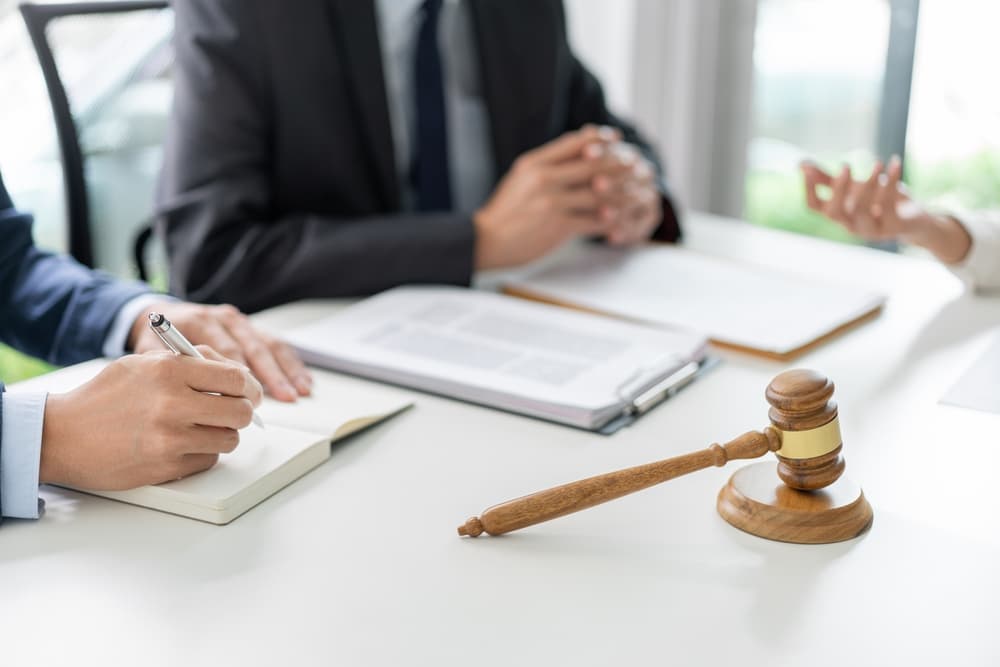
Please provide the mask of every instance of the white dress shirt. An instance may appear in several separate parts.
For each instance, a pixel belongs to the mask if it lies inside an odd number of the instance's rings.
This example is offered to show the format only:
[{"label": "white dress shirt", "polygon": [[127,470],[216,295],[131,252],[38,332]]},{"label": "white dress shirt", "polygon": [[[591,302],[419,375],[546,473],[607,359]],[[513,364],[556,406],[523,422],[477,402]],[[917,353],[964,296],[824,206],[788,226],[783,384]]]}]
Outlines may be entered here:
[{"label": "white dress shirt", "polygon": [[966,258],[959,264],[949,267],[971,287],[982,292],[1000,291],[1000,212],[979,212],[975,213],[964,213],[956,216],[971,235],[972,245]]},{"label": "white dress shirt", "polygon": [[[0,499],[4,517],[34,519],[40,515],[41,505],[38,495],[40,458],[45,404],[48,394],[44,392],[5,392],[2,403],[2,437],[3,446],[0,450]],[[146,294],[130,300],[120,309],[113,322],[103,346],[103,354],[108,357],[118,357],[125,353],[128,335],[133,324],[139,315],[153,303],[168,300],[166,296],[158,294]]]},{"label": "white dress shirt", "polygon": [[[479,65],[479,56],[467,4],[464,0],[445,0],[440,16],[439,37],[447,119],[449,170],[454,212],[472,213],[486,202],[496,180],[490,121],[483,94]],[[414,157],[412,144],[416,129],[416,110],[414,84],[416,43],[422,19],[421,10],[422,0],[377,0],[378,26],[388,106],[403,207],[413,211],[416,199],[410,179],[410,172]]]}]

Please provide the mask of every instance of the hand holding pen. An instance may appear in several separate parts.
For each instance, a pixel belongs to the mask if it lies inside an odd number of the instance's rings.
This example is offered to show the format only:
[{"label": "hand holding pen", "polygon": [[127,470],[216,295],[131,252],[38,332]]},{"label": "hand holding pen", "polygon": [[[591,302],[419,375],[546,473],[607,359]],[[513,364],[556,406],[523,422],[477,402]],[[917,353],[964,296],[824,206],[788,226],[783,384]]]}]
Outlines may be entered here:
[{"label": "hand holding pen", "polygon": [[[201,359],[205,359],[198,349],[189,342],[185,336],[160,313],[153,312],[148,315],[150,327],[167,348],[177,354]],[[254,412],[252,418],[253,423],[259,427],[264,429],[264,424],[261,418]]]},{"label": "hand holding pen", "polygon": [[[67,393],[50,393],[46,398],[38,481],[96,490],[119,490],[174,480],[211,468],[221,456],[231,452],[240,445],[241,431],[252,423],[253,407],[260,404],[264,390],[248,369],[219,355],[213,348],[203,347],[200,354],[185,355],[164,353],[130,354],[110,362],[96,377]],[[150,330],[150,337],[160,341]]]}]

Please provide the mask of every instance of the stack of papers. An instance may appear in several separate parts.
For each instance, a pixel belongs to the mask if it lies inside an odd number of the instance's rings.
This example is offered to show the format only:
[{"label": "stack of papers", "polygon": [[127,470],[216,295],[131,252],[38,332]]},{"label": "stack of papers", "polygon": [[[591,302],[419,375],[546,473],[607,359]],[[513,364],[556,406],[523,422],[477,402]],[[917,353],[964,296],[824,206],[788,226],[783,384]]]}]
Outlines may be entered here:
[{"label": "stack of papers", "polygon": [[694,375],[705,353],[706,339],[699,334],[663,330],[522,300],[498,294],[452,287],[400,287],[372,297],[325,319],[287,333],[284,337],[298,349],[307,363],[596,431],[622,416],[641,412]]}]

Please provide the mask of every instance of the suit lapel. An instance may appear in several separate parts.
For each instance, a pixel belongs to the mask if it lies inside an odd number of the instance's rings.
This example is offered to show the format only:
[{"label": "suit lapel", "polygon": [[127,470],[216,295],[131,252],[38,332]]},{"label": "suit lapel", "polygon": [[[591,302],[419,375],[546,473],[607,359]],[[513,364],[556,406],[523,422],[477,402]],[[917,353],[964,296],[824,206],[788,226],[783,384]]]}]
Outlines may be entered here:
[{"label": "suit lapel", "polygon": [[395,166],[394,146],[385,88],[377,20],[374,0],[329,0],[333,11],[333,29],[346,65],[345,69],[364,138],[368,145],[379,184],[382,198],[388,210],[397,210],[400,206],[400,188]]},{"label": "suit lapel", "polygon": [[489,113],[494,153],[498,176],[505,174],[519,154],[517,118],[513,105],[517,99],[520,85],[516,63],[518,53],[510,48],[512,43],[507,33],[506,24],[508,16],[501,3],[480,0],[469,3],[478,50],[485,102]]},{"label": "suit lapel", "polygon": [[536,1],[516,3],[511,0],[468,0],[478,48],[484,94],[493,136],[493,145],[498,175],[504,175],[521,153],[550,139],[555,73],[552,68],[555,57],[546,51],[552,38],[551,21],[547,14],[549,4]]}]

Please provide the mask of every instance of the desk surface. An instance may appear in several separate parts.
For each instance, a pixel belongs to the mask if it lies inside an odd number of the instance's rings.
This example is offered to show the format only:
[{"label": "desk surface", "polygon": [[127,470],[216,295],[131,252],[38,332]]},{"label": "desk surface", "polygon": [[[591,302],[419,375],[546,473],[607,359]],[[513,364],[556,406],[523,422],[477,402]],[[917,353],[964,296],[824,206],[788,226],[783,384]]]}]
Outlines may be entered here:
[{"label": "desk surface", "polygon": [[[875,510],[874,528],[861,539],[830,546],[798,546],[760,540],[731,528],[715,513],[715,496],[735,467],[707,470],[585,512],[501,538],[459,539],[455,526],[491,504],[570,480],[697,449],[767,423],[763,388],[787,365],[729,353],[723,365],[630,428],[608,438],[427,395],[417,395],[417,408],[338,447],[329,462],[224,528],[68,492],[46,489],[47,514],[40,522],[6,522],[0,532],[0,661],[7,665],[47,664],[604,665],[651,664],[700,665],[999,664],[1000,640],[994,633],[1000,596],[1000,500],[991,495],[1000,461],[1000,416],[939,405],[938,398],[987,346],[1000,317],[1000,301],[963,295],[960,283],[934,262],[806,239],[703,216],[691,216],[687,245],[711,253],[880,288],[892,295],[883,315],[794,363],[823,371],[836,382],[849,475],[861,483]],[[259,315],[259,323],[276,330],[327,313],[333,305],[309,302]]]}]

